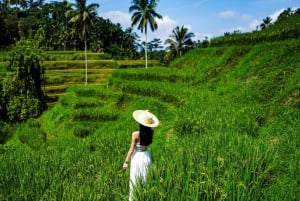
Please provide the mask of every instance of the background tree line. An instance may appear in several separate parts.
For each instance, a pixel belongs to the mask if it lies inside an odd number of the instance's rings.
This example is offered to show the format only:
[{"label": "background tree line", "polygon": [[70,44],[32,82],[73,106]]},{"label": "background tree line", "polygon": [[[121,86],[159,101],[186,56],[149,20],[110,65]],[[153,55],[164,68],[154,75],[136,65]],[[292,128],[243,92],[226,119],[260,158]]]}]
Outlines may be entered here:
[{"label": "background tree line", "polygon": [[[134,32],[132,27],[123,29],[119,23],[115,24],[109,20],[97,15],[97,9],[100,5],[94,3],[87,5],[85,0],[76,0],[74,4],[65,0],[61,2],[55,1],[48,3],[44,3],[44,0],[0,0],[0,50],[10,50],[13,44],[22,37],[32,39],[38,33],[40,34],[41,44],[47,50],[84,50],[86,46],[88,50],[94,52],[104,52],[108,54],[113,58],[118,59],[135,59],[144,57],[145,47],[145,41],[141,41],[138,35]],[[167,49],[165,51],[163,46],[164,42],[156,38],[148,42],[148,58],[151,59],[163,60]],[[89,18],[82,22],[82,19],[74,20],[80,13],[80,9],[86,9]],[[192,49],[197,43],[190,43],[187,45]],[[82,26],[86,26],[84,32],[82,27],[79,26],[80,22]],[[181,44],[180,40],[178,43]]]},{"label": "background tree line", "polygon": [[[70,21],[74,16],[66,14],[72,13],[72,11],[76,13],[76,9],[81,9],[66,1],[60,2],[54,1],[50,3],[45,3],[42,1],[31,1],[19,0],[17,1],[5,0],[0,2],[0,48],[3,50],[9,49],[14,43],[14,39],[18,40],[22,37],[33,38],[36,33],[40,32],[43,36],[43,40],[41,44],[43,46],[48,50],[83,50],[85,44],[81,37],[83,36],[81,31],[78,31],[77,25],[81,22],[71,23]],[[89,13],[92,26],[88,26],[86,32],[86,39],[88,50],[95,52],[105,52],[109,53],[113,56],[118,56],[134,58],[136,55],[135,49],[136,49],[134,40],[137,40],[137,35],[133,33],[131,29],[123,31],[120,24],[114,24],[110,21],[101,17],[97,16],[96,11]],[[74,5],[81,5],[85,0],[78,0]]]}]

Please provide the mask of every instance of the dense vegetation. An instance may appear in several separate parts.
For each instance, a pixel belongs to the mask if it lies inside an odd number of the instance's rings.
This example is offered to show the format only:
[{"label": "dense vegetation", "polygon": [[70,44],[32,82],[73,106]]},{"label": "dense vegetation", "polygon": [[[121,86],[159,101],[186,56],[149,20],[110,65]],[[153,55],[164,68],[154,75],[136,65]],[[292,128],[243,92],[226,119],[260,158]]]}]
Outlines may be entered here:
[{"label": "dense vegetation", "polygon": [[300,192],[299,185],[299,149],[300,112],[299,103],[300,81],[299,40],[288,41],[268,43],[252,46],[237,46],[196,49],[175,60],[169,68],[156,67],[147,69],[142,68],[114,70],[108,86],[75,86],[68,88],[67,95],[60,97],[59,102],[37,119],[32,119],[24,124],[17,125],[8,133],[15,133],[6,144],[1,146],[0,165],[1,174],[0,185],[1,189],[0,198],[6,200],[75,200],[79,199],[100,200],[127,200],[129,175],[120,168],[129,145],[131,132],[138,127],[132,119],[131,112],[136,109],[147,108],[159,115],[161,126],[156,129],[154,143],[150,148],[155,160],[145,188],[139,191],[140,198],[155,200],[296,200]]},{"label": "dense vegetation", "polygon": [[[32,38],[37,34],[41,35],[43,38],[42,45],[49,50],[84,50],[84,40],[82,40],[80,33],[83,33],[75,25],[72,20],[72,13],[76,13],[76,4],[66,1],[53,1],[46,3],[42,1],[10,1],[2,0],[0,4],[0,49],[9,50],[14,43],[15,39],[20,39],[21,37]],[[114,24],[108,20],[98,16],[95,12],[90,12],[90,25],[86,31],[87,47],[89,51],[98,52],[105,52],[114,58],[138,58],[139,39],[136,33],[134,33],[130,27],[123,30],[120,24]],[[81,4],[87,1],[84,0],[78,0],[77,3]],[[90,4],[85,6],[87,7],[94,4]]]},{"label": "dense vegetation", "polygon": [[[0,121],[0,200],[128,200],[129,186],[129,173],[122,170],[123,161],[129,147],[132,132],[139,127],[132,119],[132,111],[138,109],[148,109],[159,116],[161,124],[155,131],[154,142],[150,147],[154,162],[147,179],[147,183],[137,192],[140,200],[297,200],[300,193],[299,185],[300,181],[300,123],[300,38],[295,31],[293,37],[281,38],[268,37],[265,30],[279,30],[285,25],[282,20],[279,24],[272,25],[260,32],[267,39],[256,43],[242,43],[247,34],[239,34],[236,44],[230,35],[218,38],[207,48],[196,48],[173,60],[167,68],[152,60],[148,69],[142,68],[143,60],[113,60],[108,53],[89,53],[89,85],[82,85],[84,78],[83,69],[84,53],[76,51],[46,51],[41,63],[29,63],[37,69],[44,70],[43,89],[49,95],[55,96],[54,103],[41,116],[18,123],[8,124]],[[15,55],[23,55],[19,50],[31,40],[20,41],[13,52],[0,54],[0,90],[12,89],[6,84],[12,77],[16,84],[20,81],[16,76],[18,71],[7,71],[11,68],[21,69],[20,73],[28,73],[21,63],[25,61]],[[7,96],[0,92],[0,113],[2,119],[7,119],[2,115],[7,114]],[[16,91],[25,91],[30,96],[32,79],[27,75],[23,83],[15,85],[30,87]],[[40,48],[23,48],[37,62]],[[284,27],[293,27],[299,12],[296,11],[283,20],[292,20]],[[34,104],[24,102],[25,110]],[[9,65],[13,61],[22,61],[17,65]],[[254,33],[248,35],[254,38],[258,36]]]},{"label": "dense vegetation", "polygon": [[[0,50],[10,50],[12,45],[22,37],[31,39],[38,35],[42,38],[41,45],[47,50],[56,51],[61,50],[68,51],[83,50],[85,49],[91,52],[105,52],[107,56],[112,59],[134,59],[143,58],[146,49],[148,53],[148,59],[164,60],[165,52],[162,45],[164,41],[157,38],[147,42],[147,49],[145,47],[145,41],[142,41],[138,35],[134,32],[132,27],[122,27],[119,23],[115,24],[108,19],[103,18],[97,14],[97,9],[101,9],[101,5],[94,3],[89,4],[87,0],[63,1],[51,1],[46,3],[43,1],[28,1],[22,0],[18,1],[0,0]],[[155,1],[149,1],[152,5],[148,5],[148,8],[140,8],[153,14],[156,3]],[[147,30],[146,24],[137,26],[142,27],[142,32]],[[152,19],[149,19],[150,25],[156,21]],[[133,6],[141,1],[132,2]],[[145,15],[146,18],[152,15]],[[197,44],[202,44],[199,40]],[[151,31],[155,30],[150,27]],[[161,15],[158,14],[153,17]],[[191,49],[194,45],[192,43]],[[149,10],[151,7],[152,11]]]},{"label": "dense vegetation", "polygon": [[[225,33],[223,37],[219,37],[211,40],[210,45],[211,47],[216,46],[239,45],[253,45],[259,43],[276,41],[296,38],[300,38],[300,8],[293,11],[289,7],[279,15],[277,20],[273,23],[269,22],[266,26],[263,22],[260,27],[266,27],[261,30],[256,30],[250,33],[241,33],[238,31],[231,33]],[[266,19],[271,19],[270,17]]]}]

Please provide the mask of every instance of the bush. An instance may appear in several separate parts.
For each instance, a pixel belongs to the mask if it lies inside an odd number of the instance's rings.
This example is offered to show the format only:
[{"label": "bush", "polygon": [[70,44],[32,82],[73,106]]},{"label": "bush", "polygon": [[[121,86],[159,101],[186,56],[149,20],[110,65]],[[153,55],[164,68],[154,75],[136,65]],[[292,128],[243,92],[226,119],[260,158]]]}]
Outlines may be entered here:
[{"label": "bush", "polygon": [[[6,142],[9,137],[9,130],[8,132],[9,125],[1,121],[0,122],[0,144],[4,144]],[[0,152],[1,154],[1,150]]]},{"label": "bush", "polygon": [[8,103],[7,112],[9,120],[13,122],[19,121],[23,121],[29,118],[34,118],[38,117],[41,113],[43,108],[41,103],[38,99],[34,98],[27,98],[23,95],[19,95],[21,96],[14,96]]},{"label": "bush", "polygon": [[23,121],[31,117],[38,117],[46,107],[46,103],[44,101],[44,94],[41,87],[41,82],[42,84],[44,70],[41,66],[41,62],[43,57],[43,53],[36,42],[32,40],[21,38],[18,42],[17,40],[15,47],[11,50],[10,55],[10,62],[7,68],[8,71],[12,72],[12,76],[6,78],[5,83],[3,86],[3,97],[7,100],[5,103],[7,110],[7,115],[10,121],[14,122],[19,121]]}]

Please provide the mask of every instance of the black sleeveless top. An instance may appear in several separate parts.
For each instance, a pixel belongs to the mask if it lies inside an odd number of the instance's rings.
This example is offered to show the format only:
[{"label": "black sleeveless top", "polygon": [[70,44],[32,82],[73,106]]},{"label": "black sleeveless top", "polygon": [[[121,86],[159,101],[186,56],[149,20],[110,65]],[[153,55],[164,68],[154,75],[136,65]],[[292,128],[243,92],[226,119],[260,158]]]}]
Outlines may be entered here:
[{"label": "black sleeveless top", "polygon": [[153,135],[153,133],[152,128],[151,130],[145,131],[141,130],[143,131],[139,131],[140,146],[141,145],[147,146],[150,145],[152,143]]}]

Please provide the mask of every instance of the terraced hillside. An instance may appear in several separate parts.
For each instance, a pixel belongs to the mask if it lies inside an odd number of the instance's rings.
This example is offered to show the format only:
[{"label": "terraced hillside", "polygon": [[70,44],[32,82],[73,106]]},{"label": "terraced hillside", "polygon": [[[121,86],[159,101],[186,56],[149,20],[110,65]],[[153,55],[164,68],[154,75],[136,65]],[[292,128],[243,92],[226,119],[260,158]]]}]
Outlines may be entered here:
[{"label": "terraced hillside", "polygon": [[[45,79],[43,84],[45,93],[47,96],[47,101],[49,105],[54,105],[57,101],[59,96],[64,95],[66,92],[67,87],[74,85],[81,84],[85,84],[85,67],[84,52],[62,51],[60,52],[45,52],[45,59],[42,63],[45,70]],[[108,79],[111,75],[114,70],[120,68],[133,68],[140,67],[144,66],[144,61],[123,60],[118,61],[105,58],[109,57],[104,54],[92,53],[88,53],[88,72],[87,81],[89,85],[99,85],[106,86],[108,83]],[[0,78],[4,78],[8,73],[6,70],[9,60],[9,53],[3,53],[0,58]],[[158,61],[149,61],[149,66],[157,65]]]},{"label": "terraced hillside", "polygon": [[[58,97],[66,93],[66,88],[75,84],[85,84],[85,65],[84,60],[78,60],[76,61],[48,61],[44,62],[45,69],[45,92],[48,97],[48,102],[52,101],[56,102]],[[99,85],[107,85],[107,78],[111,75],[112,71],[117,68],[117,63],[114,61],[110,61],[97,60],[93,61],[88,61],[88,75],[87,80],[88,84]]]},{"label": "terraced hillside", "polygon": [[141,200],[297,200],[299,193],[300,173],[299,168],[300,154],[299,150],[300,134],[300,74],[299,39],[250,46],[237,46],[196,49],[175,60],[170,67],[161,67],[124,69],[120,68],[113,71],[107,85],[77,85],[67,88],[67,94],[59,98],[58,103],[36,120],[31,120],[16,129],[14,137],[5,147],[0,158],[0,186],[2,190],[0,197],[15,200],[31,199],[36,200],[128,200],[129,173],[122,170],[122,165],[131,140],[131,132],[138,128],[132,117],[132,111],[138,109],[148,109],[159,116],[160,125],[155,131],[154,141],[150,148],[154,161],[145,185],[139,189],[138,196]]}]

